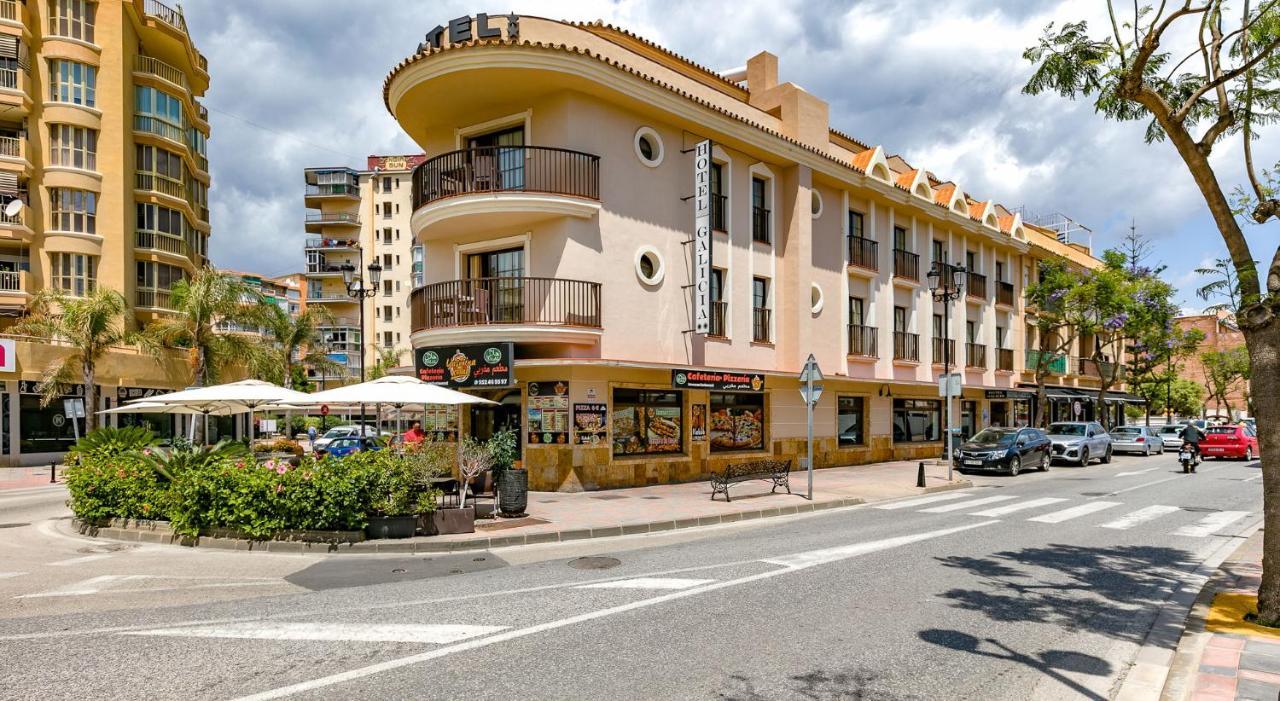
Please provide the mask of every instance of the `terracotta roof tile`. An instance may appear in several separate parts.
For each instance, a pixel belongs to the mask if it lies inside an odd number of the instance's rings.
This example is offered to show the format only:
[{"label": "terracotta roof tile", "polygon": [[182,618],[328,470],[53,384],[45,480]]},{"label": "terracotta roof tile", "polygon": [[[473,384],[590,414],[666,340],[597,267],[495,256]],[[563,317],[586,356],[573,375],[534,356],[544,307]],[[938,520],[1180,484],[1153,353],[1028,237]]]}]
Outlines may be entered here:
[{"label": "terracotta roof tile", "polygon": [[852,159],[852,166],[856,169],[865,172],[867,169],[875,152],[875,148],[869,148],[854,155]]},{"label": "terracotta roof tile", "polygon": [[900,174],[894,183],[904,189],[910,189],[916,178],[917,169],[912,169]]}]

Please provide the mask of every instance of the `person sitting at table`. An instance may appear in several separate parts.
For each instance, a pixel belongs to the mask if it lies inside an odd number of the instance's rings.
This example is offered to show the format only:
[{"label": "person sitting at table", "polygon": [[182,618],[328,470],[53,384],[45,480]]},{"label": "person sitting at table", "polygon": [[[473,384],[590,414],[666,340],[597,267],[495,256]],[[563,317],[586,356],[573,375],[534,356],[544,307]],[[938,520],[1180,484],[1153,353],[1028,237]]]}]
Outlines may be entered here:
[{"label": "person sitting at table", "polygon": [[415,444],[420,443],[425,440],[425,434],[422,430],[420,421],[414,421],[409,429],[403,435],[403,442],[406,444]]}]

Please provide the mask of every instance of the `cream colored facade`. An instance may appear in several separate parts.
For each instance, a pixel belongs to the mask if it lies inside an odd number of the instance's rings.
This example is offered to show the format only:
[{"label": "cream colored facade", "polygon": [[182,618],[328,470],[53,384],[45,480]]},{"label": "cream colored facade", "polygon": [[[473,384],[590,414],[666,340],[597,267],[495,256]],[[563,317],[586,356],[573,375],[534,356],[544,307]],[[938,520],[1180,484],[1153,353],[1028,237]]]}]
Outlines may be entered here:
[{"label": "cream colored facade", "polygon": [[[314,377],[325,384],[359,379],[362,349],[366,369],[376,362],[381,351],[401,350],[400,364],[408,363],[410,329],[407,299],[414,283],[415,243],[410,229],[412,169],[424,160],[421,155],[369,156],[364,171],[343,167],[307,169],[305,204],[312,211],[306,215],[306,303],[326,305],[336,320],[333,326],[325,329],[328,351],[334,359],[347,366],[342,377]],[[375,260],[383,267],[376,295],[361,301],[348,296],[340,266],[351,264],[368,280],[367,266]],[[365,318],[364,342],[360,334],[360,306],[363,302]]]},{"label": "cream colored facade", "polygon": [[[1098,264],[1087,252],[1061,244],[1011,211],[896,155],[830,128],[826,102],[779,77],[777,57],[761,52],[737,75],[721,76],[623,30],[598,23],[565,23],[534,17],[475,17],[470,24],[452,22],[391,73],[383,87],[387,108],[429,157],[414,173],[411,230],[425,250],[425,284],[409,298],[415,357],[447,357],[466,344],[514,344],[515,384],[485,394],[506,403],[522,430],[523,457],[535,489],[598,488],[700,478],[728,463],[781,456],[798,466],[806,426],[797,375],[811,353],[826,373],[825,391],[814,410],[817,466],[936,456],[941,452],[939,388],[944,335],[952,339],[965,390],[953,413],[960,426],[1026,423],[1024,289],[1035,276],[1037,259],[1061,252],[1083,267]],[[713,333],[694,335],[690,300],[694,181],[692,148],[705,138],[713,142]],[[576,429],[531,431],[532,421],[547,422],[545,394],[533,399],[533,386],[565,386],[571,410],[605,404],[607,430],[584,443]],[[929,291],[925,274],[936,259],[967,266],[966,294],[949,309],[950,325]],[[695,373],[722,371],[750,379],[754,387],[713,390],[688,385]],[[1067,386],[1089,387],[1093,380],[1073,370],[1055,379]],[[460,431],[489,418],[460,416]]]},{"label": "cream colored facade", "polygon": [[[206,262],[210,229],[208,207],[209,170],[205,147],[210,132],[206,110],[197,100],[209,86],[208,63],[193,44],[181,11],[154,0],[0,0],[0,207],[21,199],[21,211],[0,215],[0,314],[11,319],[21,315],[32,293],[54,287],[79,296],[96,285],[122,292],[140,324],[169,311],[168,288]],[[56,450],[39,450],[24,436],[38,418],[26,416],[30,385],[59,351],[53,346],[20,340],[17,367],[0,375],[0,383],[6,385],[6,434],[15,438],[0,449],[11,462],[36,460]],[[118,387],[126,392],[183,387],[191,379],[180,363],[170,368],[124,350],[110,354],[98,372],[105,406],[118,400]],[[48,445],[64,446],[66,441],[49,437]],[[63,417],[53,433],[68,427]]]}]

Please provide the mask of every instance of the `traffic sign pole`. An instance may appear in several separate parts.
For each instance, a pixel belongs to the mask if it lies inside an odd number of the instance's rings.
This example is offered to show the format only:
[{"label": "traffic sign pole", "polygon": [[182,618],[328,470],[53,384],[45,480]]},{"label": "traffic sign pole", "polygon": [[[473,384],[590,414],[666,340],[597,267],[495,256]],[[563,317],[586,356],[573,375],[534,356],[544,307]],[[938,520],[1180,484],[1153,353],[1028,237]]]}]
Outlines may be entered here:
[{"label": "traffic sign pole", "polygon": [[811,502],[813,498],[813,408],[821,394],[823,389],[822,385],[814,383],[823,381],[823,376],[814,355],[810,353],[799,378],[804,384],[801,392],[805,401],[806,407],[807,442],[806,455],[807,479],[807,497]]}]

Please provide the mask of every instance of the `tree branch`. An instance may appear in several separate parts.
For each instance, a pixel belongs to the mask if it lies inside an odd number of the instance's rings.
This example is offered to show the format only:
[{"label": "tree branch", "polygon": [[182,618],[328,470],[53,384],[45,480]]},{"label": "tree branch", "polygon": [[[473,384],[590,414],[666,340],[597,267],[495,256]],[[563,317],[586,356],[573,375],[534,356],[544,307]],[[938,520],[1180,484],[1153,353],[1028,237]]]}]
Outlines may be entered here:
[{"label": "tree branch", "polygon": [[1189,96],[1173,115],[1176,120],[1180,122],[1184,121],[1197,101],[1211,90],[1215,90],[1245,73],[1267,56],[1280,45],[1280,38],[1272,40],[1260,50],[1258,54],[1236,68],[1224,73],[1217,78],[1206,83]]},{"label": "tree branch", "polygon": [[1114,36],[1116,40],[1116,46],[1121,65],[1126,64],[1125,53],[1123,46],[1124,43],[1120,33],[1119,26],[1117,22],[1112,0],[1108,0],[1107,5]]}]

